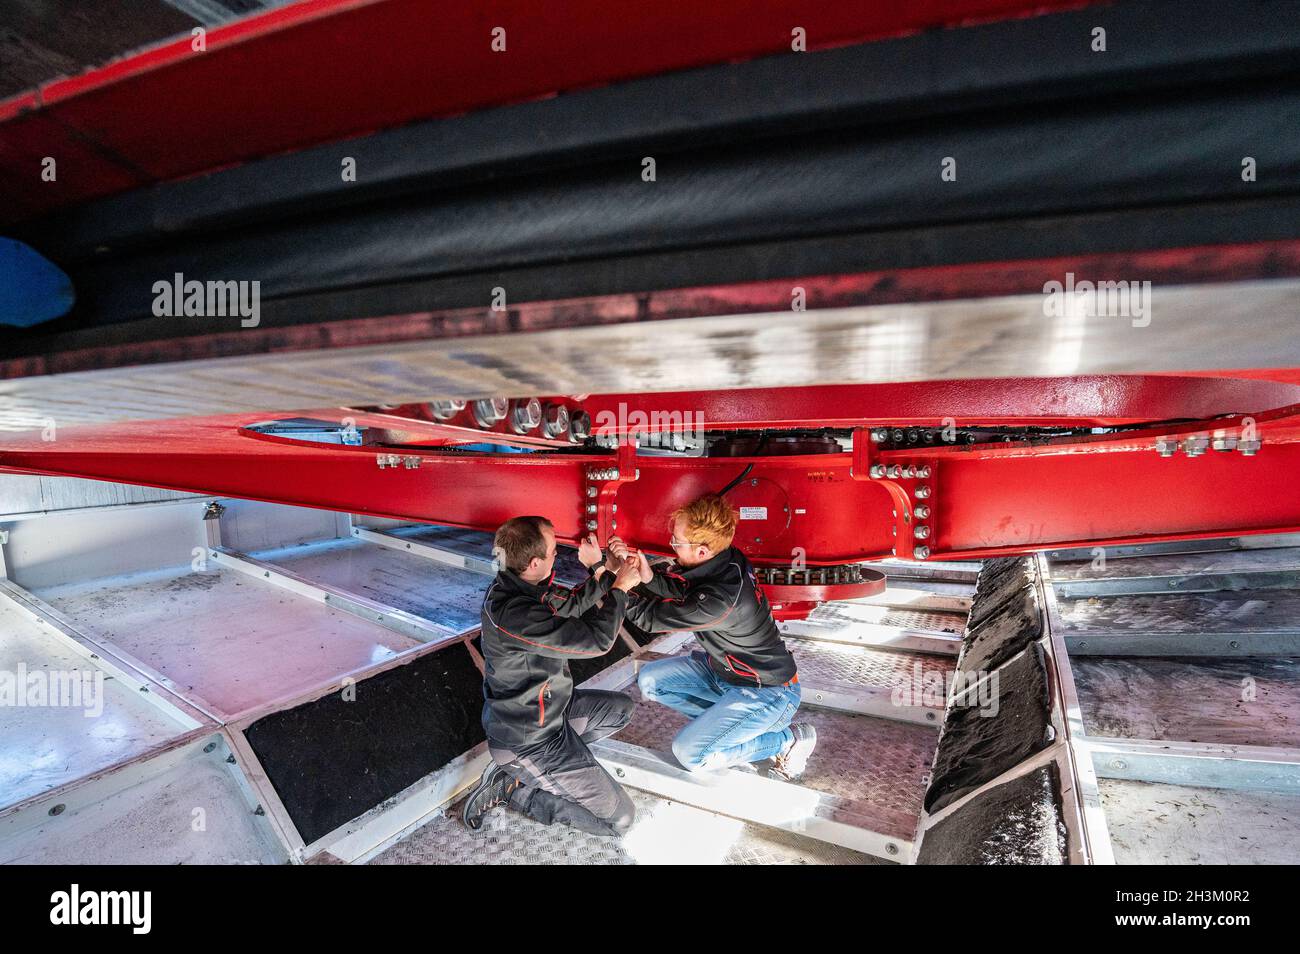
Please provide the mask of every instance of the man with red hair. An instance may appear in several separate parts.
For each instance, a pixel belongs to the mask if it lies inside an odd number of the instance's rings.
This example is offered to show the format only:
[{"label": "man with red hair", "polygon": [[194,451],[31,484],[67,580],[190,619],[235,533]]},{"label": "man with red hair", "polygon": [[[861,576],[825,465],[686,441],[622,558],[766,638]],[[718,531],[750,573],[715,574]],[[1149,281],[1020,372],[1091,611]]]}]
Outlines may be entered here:
[{"label": "man with red hair", "polygon": [[652,570],[642,553],[639,557],[642,584],[634,590],[626,612],[626,620],[651,633],[694,630],[700,649],[685,656],[651,662],[642,668],[637,681],[643,697],[669,706],[693,719],[677,735],[671,748],[679,762],[690,770],[718,769],[772,759],[774,774],[791,780],[802,775],[817,738],[812,725],[791,722],[802,700],[795,661],[781,637],[767,601],[744,554],[732,546],[737,524],[735,511],[721,496],[707,495],[673,513],[671,544],[677,564]]}]

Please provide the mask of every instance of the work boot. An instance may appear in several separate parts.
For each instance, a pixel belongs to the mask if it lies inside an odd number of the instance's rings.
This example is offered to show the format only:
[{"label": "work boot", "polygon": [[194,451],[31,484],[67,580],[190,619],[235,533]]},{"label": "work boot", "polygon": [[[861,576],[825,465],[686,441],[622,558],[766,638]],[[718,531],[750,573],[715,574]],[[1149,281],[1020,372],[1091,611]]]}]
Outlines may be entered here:
[{"label": "work boot", "polygon": [[788,781],[794,781],[801,777],[806,768],[808,760],[816,744],[816,730],[811,724],[793,723],[789,726],[794,738],[780,753],[772,759],[772,774]]},{"label": "work boot", "polygon": [[477,831],[481,828],[484,816],[493,808],[508,801],[510,796],[520,783],[494,762],[489,762],[479,782],[471,792],[462,806],[461,813],[462,820],[473,831]]}]

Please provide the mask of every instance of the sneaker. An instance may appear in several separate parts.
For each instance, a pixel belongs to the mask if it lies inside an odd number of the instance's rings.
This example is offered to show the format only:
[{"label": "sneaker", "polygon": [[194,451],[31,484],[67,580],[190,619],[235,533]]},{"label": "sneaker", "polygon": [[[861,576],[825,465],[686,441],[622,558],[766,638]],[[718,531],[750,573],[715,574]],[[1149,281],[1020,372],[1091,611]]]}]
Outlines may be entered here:
[{"label": "sneaker", "polygon": [[792,742],[778,755],[772,759],[772,773],[788,781],[794,781],[801,777],[806,768],[808,760],[816,744],[816,730],[811,724],[793,723],[790,727],[794,737]]},{"label": "sneaker", "polygon": [[461,815],[463,821],[472,831],[477,831],[481,828],[484,816],[493,808],[506,802],[519,783],[494,762],[490,762],[484,772],[479,782],[471,792],[462,806]]}]

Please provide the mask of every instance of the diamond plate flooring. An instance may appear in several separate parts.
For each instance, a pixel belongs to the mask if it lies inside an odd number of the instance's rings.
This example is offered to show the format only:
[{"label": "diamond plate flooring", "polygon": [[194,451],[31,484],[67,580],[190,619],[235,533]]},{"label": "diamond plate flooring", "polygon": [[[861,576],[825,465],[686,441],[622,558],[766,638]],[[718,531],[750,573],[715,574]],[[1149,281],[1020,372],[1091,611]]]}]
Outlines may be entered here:
[{"label": "diamond plate flooring", "polygon": [[886,864],[890,862],[796,835],[750,824],[629,789],[637,810],[637,822],[623,839],[600,838],[565,826],[544,826],[517,813],[494,808],[477,834],[467,830],[458,818],[459,806],[427,823],[372,859],[371,864],[540,864],[551,865],[574,864],[617,865],[646,864],[762,864],[767,865]]}]

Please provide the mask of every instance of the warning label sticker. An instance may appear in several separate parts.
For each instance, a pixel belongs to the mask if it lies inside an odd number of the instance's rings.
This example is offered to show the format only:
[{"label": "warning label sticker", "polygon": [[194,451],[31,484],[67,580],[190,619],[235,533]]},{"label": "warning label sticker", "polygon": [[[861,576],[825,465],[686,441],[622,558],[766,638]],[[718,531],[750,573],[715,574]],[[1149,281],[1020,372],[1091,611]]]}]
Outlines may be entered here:
[{"label": "warning label sticker", "polygon": [[740,509],[740,520],[767,520],[767,507],[742,507]]}]

